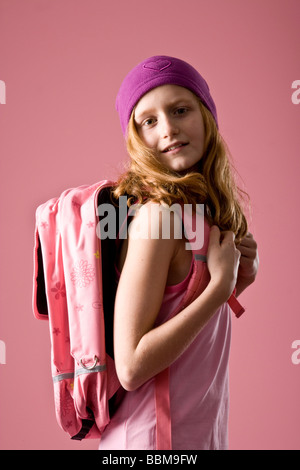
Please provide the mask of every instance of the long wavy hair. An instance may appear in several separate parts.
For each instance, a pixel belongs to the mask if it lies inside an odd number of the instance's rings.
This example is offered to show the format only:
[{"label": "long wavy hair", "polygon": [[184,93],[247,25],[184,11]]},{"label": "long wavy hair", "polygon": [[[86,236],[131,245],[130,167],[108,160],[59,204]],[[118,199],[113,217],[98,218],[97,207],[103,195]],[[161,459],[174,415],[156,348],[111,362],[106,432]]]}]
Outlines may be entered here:
[{"label": "long wavy hair", "polygon": [[193,205],[203,203],[206,208],[206,214],[211,224],[215,224],[222,230],[232,230],[235,234],[237,244],[246,235],[248,228],[247,220],[242,205],[248,195],[236,185],[234,174],[234,169],[228,148],[219,132],[212,114],[197,97],[203,118],[205,130],[205,136],[204,153],[198,164],[198,170],[181,174],[166,168],[160,161],[157,153],[152,149],[145,146],[136,129],[133,110],[128,126],[127,139],[127,151],[131,157],[126,170],[119,178],[113,190],[113,195],[117,198],[125,194],[129,196],[127,202],[129,206],[137,201],[140,205],[150,200],[159,203],[165,203],[169,205],[180,202]]}]

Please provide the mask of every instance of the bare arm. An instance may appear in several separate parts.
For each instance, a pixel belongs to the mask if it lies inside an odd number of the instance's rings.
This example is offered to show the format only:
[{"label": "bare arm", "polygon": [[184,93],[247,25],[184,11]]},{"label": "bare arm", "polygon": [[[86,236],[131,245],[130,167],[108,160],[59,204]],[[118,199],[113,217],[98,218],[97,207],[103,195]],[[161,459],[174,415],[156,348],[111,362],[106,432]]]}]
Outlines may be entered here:
[{"label": "bare arm", "polygon": [[[208,253],[208,266],[211,276],[210,283],[202,294],[186,308],[173,318],[157,327],[154,324],[161,305],[169,269],[176,252],[178,240],[172,238],[167,240],[161,239],[142,239],[134,240],[129,238],[128,249],[117,292],[115,310],[114,342],[115,346],[115,359],[118,376],[124,388],[128,390],[133,390],[174,362],[188,347],[215,312],[229,297],[235,285],[236,281],[240,252],[235,248],[233,232],[227,232],[221,236],[218,227],[213,227],[211,231],[210,243]],[[140,219],[142,224],[147,222]]]}]

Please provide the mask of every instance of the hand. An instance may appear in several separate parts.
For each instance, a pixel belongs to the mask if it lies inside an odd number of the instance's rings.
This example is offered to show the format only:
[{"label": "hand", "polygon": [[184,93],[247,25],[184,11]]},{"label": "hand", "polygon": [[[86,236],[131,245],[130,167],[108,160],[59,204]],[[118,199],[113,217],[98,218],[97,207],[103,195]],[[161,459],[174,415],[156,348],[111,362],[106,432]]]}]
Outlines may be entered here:
[{"label": "hand", "polygon": [[235,234],[231,231],[227,231],[221,232],[217,226],[212,226],[211,228],[209,244],[207,256],[207,264],[211,276],[211,280],[218,288],[218,292],[222,296],[224,296],[224,302],[228,299],[232,293],[235,287],[237,281],[237,277],[241,252],[236,247],[235,242]]},{"label": "hand", "polygon": [[237,290],[236,294],[237,296],[245,289],[254,282],[258,271],[259,259],[256,240],[255,242],[252,234],[249,231],[246,236],[242,239],[240,243],[237,247],[241,254],[236,288]]},{"label": "hand", "polygon": [[237,247],[241,254],[238,275],[240,277],[251,279],[255,279],[258,270],[259,260],[257,246],[257,244],[252,235],[249,231],[246,236],[242,239],[240,243]]}]

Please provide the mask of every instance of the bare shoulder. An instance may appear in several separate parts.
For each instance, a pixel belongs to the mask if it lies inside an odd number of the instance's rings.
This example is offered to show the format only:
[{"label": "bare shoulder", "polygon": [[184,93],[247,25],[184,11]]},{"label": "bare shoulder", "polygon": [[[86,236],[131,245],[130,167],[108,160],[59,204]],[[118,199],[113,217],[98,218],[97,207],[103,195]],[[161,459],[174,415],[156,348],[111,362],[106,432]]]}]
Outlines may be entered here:
[{"label": "bare shoulder", "polygon": [[118,260],[118,267],[121,272],[126,259],[127,265],[134,264],[137,271],[146,269],[150,269],[153,276],[158,270],[159,276],[163,275],[167,284],[175,284],[183,279],[187,273],[190,265],[191,253],[187,253],[184,248],[185,244],[185,240],[182,234],[182,227],[180,214],[166,206],[158,203],[148,202],[137,210],[128,230],[128,239],[123,241]]},{"label": "bare shoulder", "polygon": [[178,234],[181,222],[180,211],[180,205],[174,206],[179,208],[176,212],[167,205],[151,202],[147,203],[139,206],[130,228],[130,234],[131,238],[159,239],[168,240],[173,240],[178,238]]},{"label": "bare shoulder", "polygon": [[176,241],[170,228],[173,224],[171,219],[167,221],[167,213],[166,208],[161,205],[156,203],[149,202],[139,207],[135,211],[134,217],[128,228],[128,237],[123,241],[118,260],[118,266],[121,271],[128,255],[132,256],[133,261],[138,261],[137,257],[139,252],[143,253],[143,258],[150,257],[154,259],[161,259],[161,256],[170,258],[176,249]]}]

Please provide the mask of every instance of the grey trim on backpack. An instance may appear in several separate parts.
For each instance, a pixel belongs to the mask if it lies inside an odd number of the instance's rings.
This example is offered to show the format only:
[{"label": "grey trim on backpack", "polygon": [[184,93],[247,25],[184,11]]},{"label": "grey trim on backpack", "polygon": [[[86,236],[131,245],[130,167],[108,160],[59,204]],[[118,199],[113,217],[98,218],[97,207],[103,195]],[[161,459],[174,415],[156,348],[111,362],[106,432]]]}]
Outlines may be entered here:
[{"label": "grey trim on backpack", "polygon": [[202,262],[207,262],[207,258],[206,255],[196,254],[194,254],[194,255],[195,260],[204,261]]},{"label": "grey trim on backpack", "polygon": [[66,379],[70,379],[74,378],[74,373],[63,373],[53,377],[53,383],[56,383]]},{"label": "grey trim on backpack", "polygon": [[79,375],[92,373],[97,372],[101,372],[106,370],[106,364],[102,365],[100,365],[95,367],[92,369],[87,369],[83,368],[77,369],[75,373],[75,377],[78,377]]},{"label": "grey trim on backpack", "polygon": [[83,374],[88,374],[97,372],[101,372],[105,370],[106,370],[106,364],[102,365],[100,365],[90,370],[82,368],[78,369],[77,369],[75,373],[71,372],[67,373],[63,373],[53,377],[53,383],[56,383],[66,379],[72,379],[79,376]]}]

